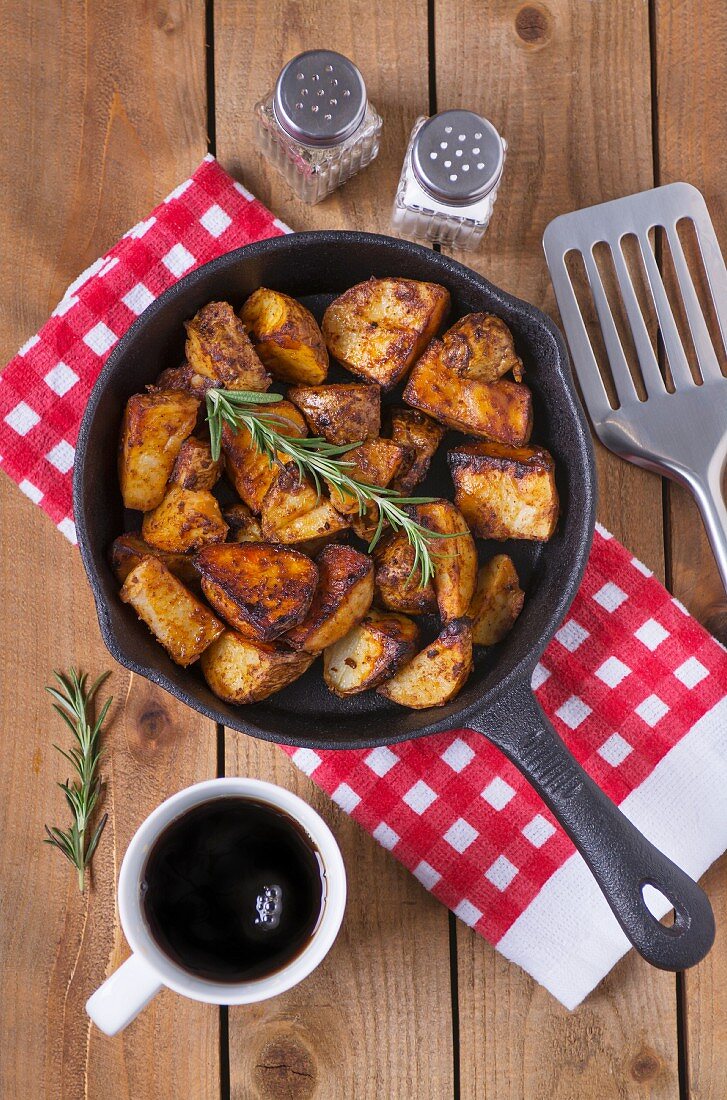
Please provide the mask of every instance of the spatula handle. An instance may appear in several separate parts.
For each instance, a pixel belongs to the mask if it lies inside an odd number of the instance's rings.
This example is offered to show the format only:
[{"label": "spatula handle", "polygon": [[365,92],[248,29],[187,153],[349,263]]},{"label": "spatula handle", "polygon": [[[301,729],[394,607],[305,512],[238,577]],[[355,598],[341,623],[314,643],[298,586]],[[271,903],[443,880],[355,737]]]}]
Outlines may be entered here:
[{"label": "spatula handle", "polygon": [[724,456],[717,452],[703,479],[691,485],[700,511],[725,591],[727,591],[727,508],[723,494]]}]

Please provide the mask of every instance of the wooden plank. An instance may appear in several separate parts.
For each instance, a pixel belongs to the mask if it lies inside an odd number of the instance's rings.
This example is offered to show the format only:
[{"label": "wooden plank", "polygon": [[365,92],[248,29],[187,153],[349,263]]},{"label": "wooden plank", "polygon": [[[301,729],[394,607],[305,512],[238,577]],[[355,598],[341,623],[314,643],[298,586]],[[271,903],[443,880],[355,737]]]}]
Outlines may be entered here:
[{"label": "wooden plank", "polygon": [[[334,18],[330,6],[319,1],[306,6],[304,16],[293,2],[274,0],[264,6],[217,0],[215,7],[215,45],[217,149],[221,162],[296,229],[351,227],[385,232],[408,130],[427,99],[427,5],[420,0],[378,7],[374,19],[369,5],[353,0],[337,4]],[[227,772],[273,778],[311,801],[331,824],[342,847],[350,878],[350,895],[344,928],[335,948],[320,970],[299,989],[251,1010],[230,1010],[230,1054],[232,1093],[237,1096],[341,1098],[442,1098],[452,1094],[452,1034],[447,913],[385,851],[330,803],[277,749],[229,732],[226,736]],[[308,207],[298,201],[255,151],[252,129],[252,105],[269,89],[284,61],[304,49],[321,44],[341,51],[361,65],[372,101],[385,115],[382,149],[376,163],[319,206]]]},{"label": "wooden plank", "polygon": [[[696,185],[704,194],[723,249],[727,249],[727,202],[721,153],[727,141],[727,119],[713,104],[723,102],[727,91],[727,22],[724,5],[716,0],[689,0],[676,6],[657,0],[655,14],[659,180],[662,184],[683,179]],[[684,1004],[688,1083],[693,1100],[719,1100],[727,1094],[727,1050],[724,1040],[727,1029],[727,870],[724,858],[706,876],[703,883],[711,899],[717,922],[716,943],[707,959],[684,977]],[[687,491],[670,483],[668,493],[670,583],[675,595],[723,642],[727,642],[727,598],[721,584],[696,506]]]},{"label": "wooden plank", "polygon": [[[3,554],[0,563],[2,593],[1,725],[2,750],[0,863],[3,884],[1,996],[5,1021],[0,1083],[2,1096],[81,1097],[218,1096],[218,1010],[163,994],[122,1037],[107,1039],[92,1027],[82,1007],[93,989],[123,960],[126,950],[115,910],[115,882],[126,845],[142,818],[163,798],[191,782],[215,774],[215,728],[146,682],[115,668],[109,689],[115,697],[103,768],[109,821],[97,855],[92,889],[81,899],[71,870],[56,852],[41,844],[44,822],[66,822],[67,812],[55,783],[67,775],[51,742],[67,740],[43,690],[55,668],[75,664],[95,674],[113,665],[100,640],[93,604],[78,555],[41,512],[4,477],[0,482]],[[44,320],[68,283],[197,164],[205,153],[204,14],[201,3],[182,3],[152,12],[146,4],[112,1],[58,5],[47,0],[35,4],[7,3],[3,15],[5,49],[0,93],[1,231],[3,247],[0,293],[3,309],[0,356],[4,362]]]},{"label": "wooden plank", "polygon": [[[648,12],[646,3],[627,0],[609,6],[562,1],[546,6],[536,2],[520,6],[501,0],[475,6],[463,0],[435,0],[437,108],[469,107],[489,116],[510,144],[498,203],[481,253],[458,256],[496,283],[556,314],[555,305],[540,242],[545,225],[560,213],[652,185]],[[569,1014],[523,973],[500,958],[482,940],[458,924],[461,1097],[520,1098],[524,1096],[674,1097],[678,1091],[674,977],[656,972],[632,953],[574,1014]],[[661,482],[598,449],[599,520],[663,576]]]}]

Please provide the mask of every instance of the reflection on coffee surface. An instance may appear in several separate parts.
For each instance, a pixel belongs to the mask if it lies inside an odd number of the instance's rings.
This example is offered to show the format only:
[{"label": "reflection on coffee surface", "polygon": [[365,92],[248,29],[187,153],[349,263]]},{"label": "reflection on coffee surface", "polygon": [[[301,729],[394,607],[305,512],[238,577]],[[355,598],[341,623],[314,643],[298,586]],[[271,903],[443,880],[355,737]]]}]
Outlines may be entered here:
[{"label": "reflection on coffee surface", "polygon": [[279,809],[258,801],[237,797],[225,797],[197,805],[176,819],[159,835],[146,861],[141,886],[143,912],[149,928],[159,947],[177,964],[197,976],[219,982],[238,982],[268,976],[286,965],[307,946],[319,921],[324,901],[324,882],[321,860],[310,838],[295,821]]}]

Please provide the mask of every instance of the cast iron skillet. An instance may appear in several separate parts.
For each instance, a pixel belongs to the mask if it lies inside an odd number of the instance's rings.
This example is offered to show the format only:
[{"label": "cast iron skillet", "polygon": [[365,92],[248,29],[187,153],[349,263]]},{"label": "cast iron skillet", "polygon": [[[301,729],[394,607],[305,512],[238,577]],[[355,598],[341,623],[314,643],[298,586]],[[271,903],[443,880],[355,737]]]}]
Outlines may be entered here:
[{"label": "cast iron skillet", "polygon": [[[91,395],[78,438],[74,480],[74,507],[82,557],[95,598],[103,640],[117,662],[146,677],[218,723],[269,741],[331,749],[387,744],[465,725],[486,735],[529,779],[579,848],[629,940],[655,966],[675,970],[696,964],[707,952],[715,936],[713,916],[705,894],[684,872],[651,845],[604,795],[571,756],[535,701],[530,685],[534,666],[564,617],[583,575],[594,528],[595,472],[590,435],[574,391],[563,341],[553,323],[535,308],[503,292],[472,271],[435,252],[404,241],[355,232],[313,232],[275,238],[231,252],[189,274],[144,312],[110,356]],[[516,541],[505,546],[515,559],[527,595],[524,610],[504,644],[478,654],[471,679],[455,701],[439,709],[409,712],[371,693],[341,701],[326,690],[317,664],[300,680],[263,703],[241,707],[227,705],[210,693],[197,669],[184,670],[172,662],[129,607],[119,601],[117,584],[106,558],[113,538],[138,524],[138,515],[124,513],[117,482],[116,448],[125,400],[183,358],[184,322],[209,300],[230,300],[236,307],[261,284],[302,298],[319,317],[332,297],[371,275],[412,277],[444,284],[452,295],[452,318],[477,309],[498,313],[512,329],[535,399],[535,439],[554,454],[563,513],[555,537],[545,546]],[[641,890],[649,883],[668,897],[676,910],[673,927],[663,927],[648,910]],[[421,493],[451,497],[454,491],[446,468],[446,440]],[[502,546],[482,545],[485,558]]]}]

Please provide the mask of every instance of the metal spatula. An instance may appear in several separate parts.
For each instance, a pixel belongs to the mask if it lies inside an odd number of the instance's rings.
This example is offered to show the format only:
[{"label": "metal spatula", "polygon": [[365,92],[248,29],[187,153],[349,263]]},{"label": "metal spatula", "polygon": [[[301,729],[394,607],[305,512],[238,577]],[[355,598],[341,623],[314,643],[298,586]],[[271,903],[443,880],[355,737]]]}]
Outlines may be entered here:
[{"label": "metal spatula", "polygon": [[[697,239],[722,342],[721,354],[727,346],[727,271],[703,196],[691,184],[675,183],[557,217],[547,227],[542,242],[580,387],[597,435],[610,450],[636,464],[669,476],[686,485],[696,498],[725,588],[727,584],[727,510],[723,493],[723,475],[727,450],[727,379],[723,376],[692,271],[687,261],[677,225],[685,219],[691,222]],[[576,293],[566,257],[575,252],[581,256],[596,313],[617,399],[610,398]],[[648,233],[655,227],[663,227],[677,280],[667,290]],[[612,308],[616,283],[641,379],[632,372]],[[615,279],[608,292],[593,249],[602,241],[609,248]],[[686,317],[700,379],[695,381],[673,308]],[[668,369],[667,386],[649,330],[649,318],[655,316]],[[642,273],[642,307],[634,280],[635,269],[623,248],[626,235],[633,235],[632,245]],[[681,296],[681,312],[674,297]]]}]

